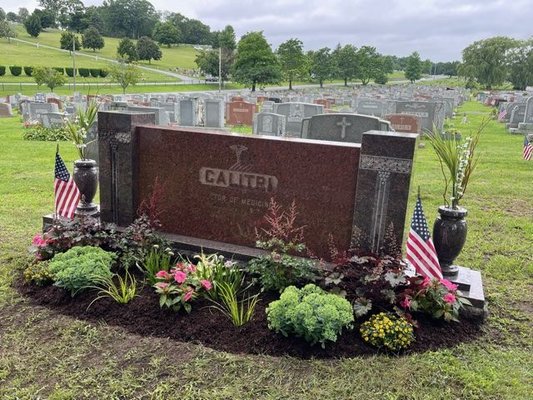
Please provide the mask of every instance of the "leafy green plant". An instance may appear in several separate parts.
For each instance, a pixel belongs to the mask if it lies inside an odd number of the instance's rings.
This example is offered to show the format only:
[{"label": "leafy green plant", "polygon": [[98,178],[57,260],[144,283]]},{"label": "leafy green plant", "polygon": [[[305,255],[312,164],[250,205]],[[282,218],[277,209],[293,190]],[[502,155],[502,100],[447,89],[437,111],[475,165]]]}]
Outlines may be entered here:
[{"label": "leafy green plant", "polygon": [[95,280],[96,285],[89,287],[92,288],[99,289],[98,296],[89,304],[88,308],[95,302],[102,298],[109,297],[111,298],[120,304],[127,304],[137,296],[137,280],[127,269],[124,276],[116,274],[111,276],[107,275],[96,277]]},{"label": "leafy green plant", "polygon": [[80,108],[77,109],[75,120],[67,120],[65,126],[65,131],[70,141],[74,143],[78,151],[80,159],[86,159],[86,148],[87,144],[85,141],[88,132],[96,121],[99,107],[99,104],[94,100],[89,102],[86,109],[84,110]]},{"label": "leafy green plant", "polygon": [[259,300],[259,294],[247,296],[244,294],[248,288],[244,288],[242,297],[239,295],[240,287],[234,284],[226,282],[220,282],[215,285],[217,290],[219,301],[211,300],[215,304],[211,307],[222,313],[231,320],[234,326],[240,327],[249,322],[253,316],[257,304]]},{"label": "leafy green plant", "polygon": [[443,318],[446,321],[452,321],[459,322],[459,314],[461,309],[467,305],[471,305],[470,301],[463,296],[458,290],[458,286],[445,279],[431,279],[427,277],[423,278],[418,276],[409,278],[409,282],[405,289],[399,296],[399,302],[401,307],[408,311],[417,311],[426,313],[437,319]]},{"label": "leafy green plant", "polygon": [[248,265],[248,270],[257,276],[264,290],[281,290],[290,285],[299,285],[315,281],[317,276],[316,262],[312,260],[293,255],[303,253],[306,249],[303,234],[303,227],[296,227],[297,214],[295,201],[288,210],[283,210],[281,206],[271,199],[269,207],[264,219],[266,227],[256,231],[257,238],[256,247],[271,251],[269,254],[251,260]]},{"label": "leafy green plant", "polygon": [[98,68],[91,68],[90,70],[90,74],[91,76],[96,78],[99,77],[100,73],[100,69]]},{"label": "leafy green plant", "polygon": [[6,71],[6,70],[5,66],[0,66],[0,76],[4,76]]},{"label": "leafy green plant", "polygon": [[29,66],[24,66],[26,67],[23,67],[25,75],[31,77],[33,72],[33,67]]},{"label": "leafy green plant", "polygon": [[156,275],[159,271],[170,271],[172,264],[172,259],[174,255],[170,248],[166,248],[163,250],[158,244],[154,244],[150,250],[149,250],[141,263],[137,263],[138,267],[144,272],[147,282],[152,286],[157,282]]},{"label": "leafy green plant", "polygon": [[85,77],[85,78],[90,76],[90,69],[86,68],[80,68],[79,67],[78,72],[81,77]]},{"label": "leafy green plant", "polygon": [[445,138],[443,134],[434,126],[432,131],[427,137],[437,156],[439,161],[445,185],[443,195],[444,200],[446,205],[454,209],[459,209],[459,202],[463,197],[466,191],[471,175],[475,168],[479,159],[476,155],[475,151],[479,141],[480,135],[491,119],[486,118],[482,122],[473,136],[466,137],[463,141],[459,141],[456,135],[453,135],[449,138]]},{"label": "leafy green plant", "polygon": [[66,66],[65,71],[67,75],[67,76],[72,77],[77,73],[77,69],[76,71],[75,69],[71,67],[67,67]]},{"label": "leafy green plant", "polygon": [[103,78],[105,78],[109,73],[109,71],[105,69],[100,69],[99,72],[99,76]]},{"label": "leafy green plant", "polygon": [[285,289],[278,300],[270,303],[266,311],[269,328],[285,336],[294,335],[302,337],[311,344],[320,343],[324,348],[327,341],[335,342],[343,328],[352,329],[354,319],[352,307],[347,300],[337,295],[326,292],[314,284],[307,284],[302,290],[290,285]]},{"label": "leafy green plant", "polygon": [[113,275],[110,270],[112,264],[117,258],[114,253],[107,252],[100,248],[87,246],[77,246],[63,253],[56,254],[49,264],[49,268],[54,277],[55,285],[70,291],[73,296],[80,290],[97,283],[104,277]]},{"label": "leafy green plant", "polygon": [[230,286],[233,291],[238,292],[243,284],[245,277],[243,272],[234,261],[226,260],[223,255],[214,254],[208,255],[203,252],[194,256],[194,258],[197,262],[196,267],[198,276],[202,279],[210,280],[213,284],[213,289],[206,293],[210,299],[217,300],[221,300],[222,292],[218,289],[222,286]]},{"label": "leafy green plant", "polygon": [[28,124],[25,128],[23,134],[23,139],[31,141],[67,141],[68,139],[64,129],[61,127],[55,127],[45,128],[42,124],[38,123],[36,124]]},{"label": "leafy green plant", "polygon": [[160,297],[160,307],[166,307],[178,311],[182,308],[188,313],[192,310],[192,302],[200,295],[212,289],[212,284],[209,280],[203,279],[197,274],[197,269],[193,264],[180,262],[169,272],[163,270],[158,272],[156,275],[158,282],[153,286]]},{"label": "leafy green plant", "polygon": [[49,268],[49,265],[47,261],[39,261],[35,260],[30,263],[26,268],[23,273],[24,279],[28,282],[32,282],[38,285],[44,285],[49,283],[53,281],[53,276]]},{"label": "leafy green plant", "polygon": [[406,318],[388,313],[381,312],[372,316],[369,320],[364,322],[360,328],[360,333],[364,341],[376,347],[380,348],[384,347],[389,350],[396,351],[409,347],[415,339],[412,325]]}]

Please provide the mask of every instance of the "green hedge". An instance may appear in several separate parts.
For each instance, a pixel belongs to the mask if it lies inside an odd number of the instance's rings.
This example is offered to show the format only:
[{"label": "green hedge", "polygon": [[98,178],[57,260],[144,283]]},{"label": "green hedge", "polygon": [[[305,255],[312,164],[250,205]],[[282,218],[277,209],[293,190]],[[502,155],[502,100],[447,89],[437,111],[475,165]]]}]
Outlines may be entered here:
[{"label": "green hedge", "polygon": [[65,70],[65,71],[67,75],[67,76],[72,77],[75,75],[75,71],[74,69],[70,67],[66,67]]},{"label": "green hedge", "polygon": [[22,71],[22,67],[18,66],[10,66],[9,68],[12,75],[15,76],[20,76]]},{"label": "green hedge", "polygon": [[0,76],[4,76],[6,71],[6,70],[5,66],[0,66]]},{"label": "green hedge", "polygon": [[109,73],[108,70],[104,69],[100,69],[99,73],[100,77],[105,78],[108,74]]},{"label": "green hedge", "polygon": [[90,70],[87,68],[79,68],[78,71],[79,75],[83,77],[89,77],[90,73]]},{"label": "green hedge", "polygon": [[99,77],[100,73],[100,69],[96,68],[91,68],[90,71],[91,76],[96,78]]},{"label": "green hedge", "polygon": [[55,67],[52,69],[54,69],[60,73],[62,75],[64,75],[64,68],[62,67]]},{"label": "green hedge", "polygon": [[25,75],[31,77],[33,72],[33,67],[29,66],[24,66],[26,67],[23,67]]}]

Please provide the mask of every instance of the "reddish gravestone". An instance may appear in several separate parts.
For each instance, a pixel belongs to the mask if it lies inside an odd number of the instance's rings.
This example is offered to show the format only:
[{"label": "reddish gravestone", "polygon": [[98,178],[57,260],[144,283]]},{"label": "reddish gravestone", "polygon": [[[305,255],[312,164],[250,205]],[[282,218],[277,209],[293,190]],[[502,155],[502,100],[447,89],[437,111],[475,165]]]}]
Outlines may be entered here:
[{"label": "reddish gravestone", "polygon": [[227,104],[227,123],[230,125],[253,125],[253,117],[256,110],[256,105],[242,101],[235,101]]},{"label": "reddish gravestone", "polygon": [[127,129],[124,123],[145,118],[143,114],[125,116],[119,113],[99,112],[100,182],[101,216],[104,221],[124,225],[129,223],[142,201],[150,197],[156,178],[165,190],[160,202],[162,228],[173,240],[190,248],[204,248],[238,254],[251,254],[255,241],[255,230],[267,210],[271,197],[285,208],[295,201],[299,212],[297,225],[305,227],[305,242],[315,255],[326,258],[329,254],[328,239],[331,234],[340,250],[348,249],[354,233],[366,235],[369,250],[377,250],[382,245],[386,231],[396,236],[398,243],[402,241],[416,135],[372,131],[365,133],[361,144],[231,134],[175,128],[143,126]]},{"label": "reddish gravestone", "polygon": [[244,101],[244,98],[240,96],[233,96],[230,98],[230,102],[236,102],[240,101],[240,102]]},{"label": "reddish gravestone", "polygon": [[61,100],[56,98],[50,98],[52,97],[46,99],[47,103],[56,104],[58,104],[57,105],[59,109],[63,109],[63,104]]},{"label": "reddish gravestone", "polygon": [[419,116],[404,114],[391,114],[386,116],[385,115],[385,119],[391,122],[391,126],[396,132],[417,133],[421,133],[421,125]]},{"label": "reddish gravestone", "polygon": [[316,104],[323,105],[325,109],[329,109],[330,108],[330,104],[329,100],[325,99],[316,99],[315,101],[314,99],[314,104]]}]

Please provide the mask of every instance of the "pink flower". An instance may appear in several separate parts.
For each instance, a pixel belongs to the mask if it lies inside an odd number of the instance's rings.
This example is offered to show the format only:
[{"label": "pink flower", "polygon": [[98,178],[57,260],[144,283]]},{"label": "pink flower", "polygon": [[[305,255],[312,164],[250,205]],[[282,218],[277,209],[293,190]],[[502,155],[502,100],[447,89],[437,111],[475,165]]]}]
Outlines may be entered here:
[{"label": "pink flower", "polygon": [[196,271],[196,266],[192,264],[190,264],[187,266],[187,270],[191,273],[195,273]]},{"label": "pink flower", "polygon": [[411,300],[409,297],[405,297],[400,303],[400,305],[404,308],[408,309],[410,308]]},{"label": "pink flower", "polygon": [[155,278],[162,278],[160,279],[170,280],[171,278],[171,274],[164,270],[160,270],[162,271],[157,272],[155,276],[157,277]]},{"label": "pink flower", "polygon": [[208,280],[201,280],[200,282],[203,288],[208,291],[212,288],[212,283]]},{"label": "pink flower", "polygon": [[178,262],[175,267],[176,270],[179,270],[184,271],[186,268],[186,264],[182,262]]},{"label": "pink flower", "polygon": [[183,296],[183,301],[187,302],[187,301],[191,300],[192,297],[194,293],[194,290],[188,290]]},{"label": "pink flower", "polygon": [[455,303],[456,301],[456,296],[452,293],[447,293],[447,294],[443,296],[443,299],[446,303],[451,304]]},{"label": "pink flower", "polygon": [[453,291],[457,290],[458,286],[459,285],[454,284],[448,280],[444,279],[441,279],[440,282],[443,286],[445,286],[448,290]]},{"label": "pink flower", "polygon": [[185,272],[181,271],[176,271],[174,275],[174,278],[177,283],[180,284],[184,283],[187,278],[187,276]]},{"label": "pink flower", "polygon": [[32,241],[32,245],[39,247],[44,246],[48,243],[47,242],[41,235],[38,234],[34,236]]},{"label": "pink flower", "polygon": [[431,278],[430,278],[426,276],[421,284],[422,287],[425,288],[429,287],[431,283]]}]

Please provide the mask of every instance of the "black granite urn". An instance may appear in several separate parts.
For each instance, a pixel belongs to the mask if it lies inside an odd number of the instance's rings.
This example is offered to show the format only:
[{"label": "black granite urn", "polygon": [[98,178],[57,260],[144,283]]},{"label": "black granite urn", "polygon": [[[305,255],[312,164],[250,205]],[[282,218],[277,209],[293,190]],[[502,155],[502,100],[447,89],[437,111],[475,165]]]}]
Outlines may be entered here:
[{"label": "black granite urn", "polygon": [[98,170],[96,161],[89,159],[81,159],[74,162],[74,167],[73,178],[80,192],[80,201],[76,211],[76,215],[84,215],[95,216],[98,212],[98,206],[92,202],[96,194],[98,183]]},{"label": "black granite urn", "polygon": [[439,216],[434,223],[433,234],[433,239],[440,265],[442,270],[443,276],[453,278],[458,272],[458,267],[452,264],[461,251],[465,243],[467,234],[467,223],[465,218],[467,214],[467,210],[463,208],[454,209],[444,206],[440,206],[438,210]]}]

